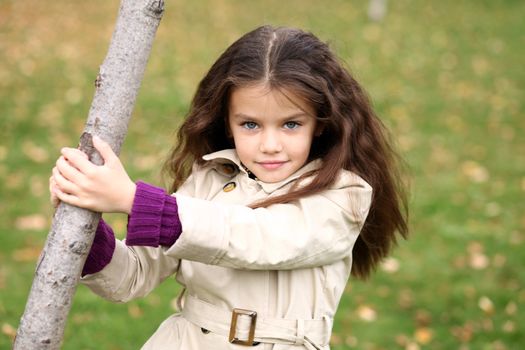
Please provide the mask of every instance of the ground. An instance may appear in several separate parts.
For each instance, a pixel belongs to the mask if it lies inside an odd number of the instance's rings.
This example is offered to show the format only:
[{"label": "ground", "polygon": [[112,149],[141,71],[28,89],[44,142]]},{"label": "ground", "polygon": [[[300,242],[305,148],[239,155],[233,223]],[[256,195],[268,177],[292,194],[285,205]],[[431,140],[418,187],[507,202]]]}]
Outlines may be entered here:
[{"label": "ground", "polygon": [[[525,73],[523,69],[525,33],[522,21],[525,5],[523,1],[453,1],[427,2],[407,0],[389,1],[387,14],[382,22],[372,22],[366,17],[367,2],[341,1],[210,1],[188,2],[168,1],[121,157],[133,178],[161,184],[158,171],[200,78],[223,49],[243,33],[263,23],[297,26],[310,30],[330,43],[367,90],[407,163],[411,179],[410,221],[411,235],[368,281],[350,280],[337,316],[332,341],[333,349],[518,349],[525,341],[525,273],[523,268],[525,231],[525,128],[524,109]],[[118,7],[118,1],[71,2],[62,0],[50,2],[4,0],[0,2],[0,242],[0,348],[8,348],[22,314],[32,279],[35,263],[48,231],[52,212],[48,201],[47,180],[61,146],[76,144],[87,115],[98,70],[107,49]],[[122,305],[102,301],[82,286],[78,288],[66,330],[63,349],[137,349],[171,310],[178,286],[170,279],[146,299]],[[121,234],[125,228],[125,217],[112,215],[109,219]]]}]

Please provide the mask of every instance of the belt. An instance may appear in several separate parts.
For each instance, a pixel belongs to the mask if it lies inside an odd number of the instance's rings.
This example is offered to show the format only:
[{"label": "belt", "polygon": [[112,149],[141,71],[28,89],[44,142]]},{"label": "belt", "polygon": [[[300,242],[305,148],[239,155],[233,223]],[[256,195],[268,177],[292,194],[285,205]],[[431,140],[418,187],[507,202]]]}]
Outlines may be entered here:
[{"label": "belt", "polygon": [[260,316],[254,311],[242,309],[234,309],[229,311],[199,299],[189,294],[185,294],[183,303],[182,314],[185,319],[199,327],[203,328],[214,333],[226,336],[231,343],[249,346],[253,346],[260,342],[265,343],[296,345],[303,345],[310,350],[320,350],[329,343],[331,328],[331,321],[328,317],[314,320],[271,318]]}]

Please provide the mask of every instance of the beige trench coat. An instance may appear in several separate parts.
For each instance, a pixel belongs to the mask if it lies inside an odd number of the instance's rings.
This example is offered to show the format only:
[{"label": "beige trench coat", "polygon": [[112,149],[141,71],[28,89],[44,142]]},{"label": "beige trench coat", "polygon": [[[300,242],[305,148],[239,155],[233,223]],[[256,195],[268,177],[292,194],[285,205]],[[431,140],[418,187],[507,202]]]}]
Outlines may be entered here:
[{"label": "beige trench coat", "polygon": [[[353,246],[370,208],[372,189],[362,178],[348,171],[341,171],[335,184],[323,193],[304,198],[295,203],[274,205],[267,208],[250,209],[247,204],[287,192],[299,176],[322,165],[319,160],[311,162],[287,179],[278,183],[264,183],[250,178],[242,167],[234,150],[223,150],[203,157],[208,161],[204,167],[195,167],[193,173],[176,194],[183,233],[172,247],[128,247],[118,240],[112,260],[101,272],[83,277],[82,282],[102,297],[113,301],[122,302],[146,295],[162,281],[173,274],[186,291],[180,299],[183,310],[164,321],[142,349],[199,349],[236,350],[251,348],[228,342],[232,309],[239,308],[256,311],[255,341],[262,336],[262,341],[255,349],[327,349],[334,315],[351,271]],[[246,339],[253,318],[241,315],[233,336]],[[272,326],[282,323],[291,337],[273,341]],[[187,300],[203,304],[204,308],[197,307]],[[258,329],[266,323],[272,323],[265,329]],[[194,322],[193,316],[202,319]],[[316,323],[311,328],[308,322]]]}]

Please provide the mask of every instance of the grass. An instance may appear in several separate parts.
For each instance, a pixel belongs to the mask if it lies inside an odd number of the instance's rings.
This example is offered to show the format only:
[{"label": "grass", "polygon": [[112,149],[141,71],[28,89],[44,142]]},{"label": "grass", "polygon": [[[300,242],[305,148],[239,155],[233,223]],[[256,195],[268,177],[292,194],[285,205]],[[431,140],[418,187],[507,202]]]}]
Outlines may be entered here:
[{"label": "grass", "polygon": [[[365,2],[272,1],[256,2],[226,1],[168,1],[121,157],[132,177],[160,184],[157,171],[200,78],[222,50],[243,33],[262,23],[303,27],[328,40],[369,92],[379,113],[390,128],[410,168],[412,179],[410,240],[401,242],[393,255],[371,279],[365,282],[350,280],[337,317],[332,340],[332,349],[520,349],[525,342],[525,273],[523,269],[525,230],[525,128],[524,109],[525,72],[522,68],[525,39],[522,21],[525,5],[522,1],[457,1],[425,2],[409,0],[389,1],[387,17],[380,24],[368,21]],[[50,2],[0,0],[0,143],[0,348],[8,348],[21,316],[30,287],[35,263],[48,231],[52,211],[48,203],[47,178],[61,146],[77,144],[93,94],[93,82],[108,45],[118,5],[118,1]],[[66,330],[63,349],[137,349],[172,310],[171,305],[179,287],[170,279],[145,299],[126,304],[112,304],[96,297],[82,285],[78,288]],[[125,226],[125,217],[111,215],[110,220],[122,233]]]}]

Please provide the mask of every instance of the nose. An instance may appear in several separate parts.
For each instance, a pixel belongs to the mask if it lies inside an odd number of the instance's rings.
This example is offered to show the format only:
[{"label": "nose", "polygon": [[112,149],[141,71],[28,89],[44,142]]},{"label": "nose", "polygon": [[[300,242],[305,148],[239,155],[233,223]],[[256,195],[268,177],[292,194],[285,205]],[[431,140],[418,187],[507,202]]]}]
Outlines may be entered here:
[{"label": "nose", "polygon": [[282,151],[282,144],[278,132],[270,130],[266,130],[268,131],[263,132],[261,139],[260,146],[260,152],[265,153],[271,154],[278,153]]}]

